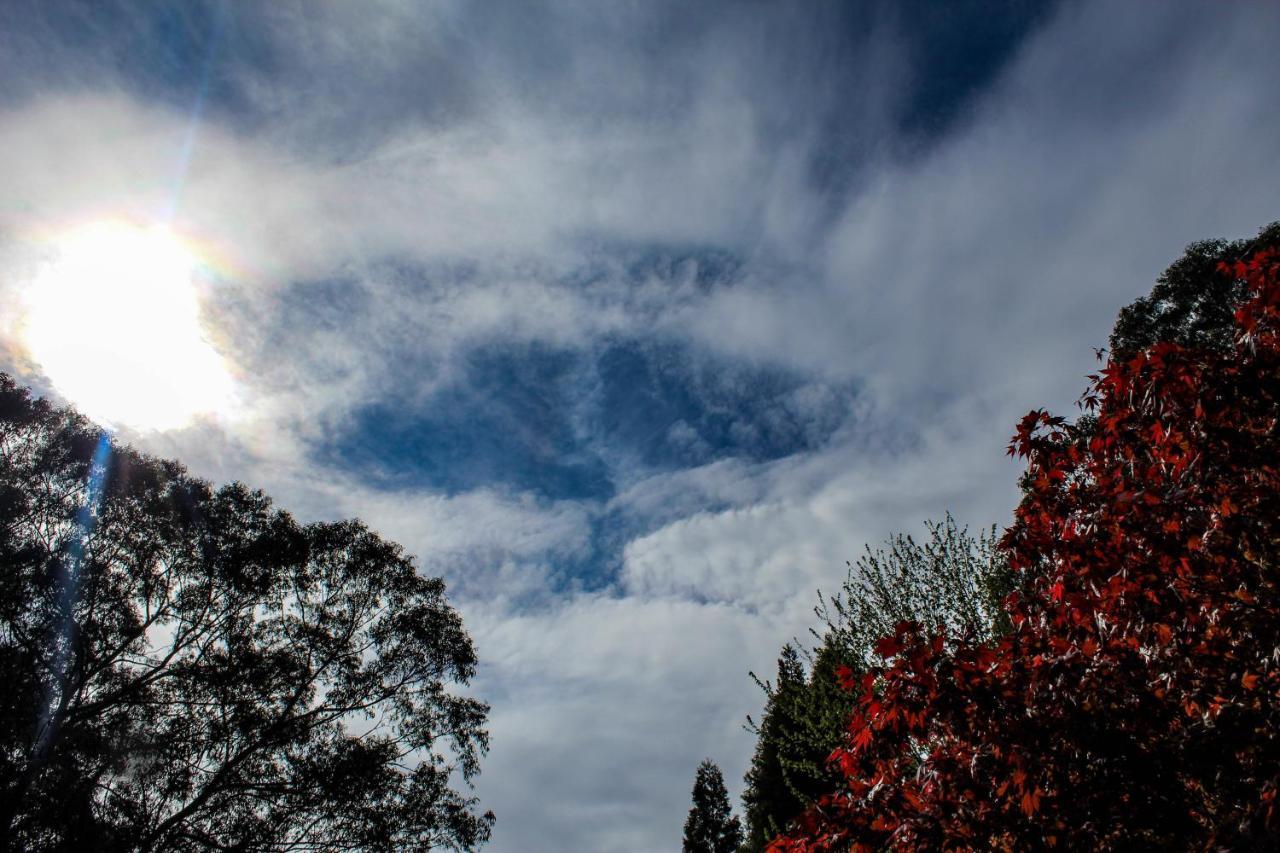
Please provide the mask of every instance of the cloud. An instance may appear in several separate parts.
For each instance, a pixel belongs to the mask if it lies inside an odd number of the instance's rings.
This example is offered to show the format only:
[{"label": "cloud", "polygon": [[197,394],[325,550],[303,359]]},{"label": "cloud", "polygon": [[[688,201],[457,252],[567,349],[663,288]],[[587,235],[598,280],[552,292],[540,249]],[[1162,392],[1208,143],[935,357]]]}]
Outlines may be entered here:
[{"label": "cloud", "polygon": [[685,316],[692,333],[729,351],[864,377],[879,395],[907,409],[1001,385],[1007,395],[1065,405],[1088,365],[1088,343],[1102,344],[1118,307],[1146,291],[1155,274],[1191,241],[1209,236],[1249,234],[1275,215],[1277,182],[1266,167],[1275,154],[1275,111],[1268,81],[1275,67],[1264,45],[1277,26],[1274,13],[1222,15],[1197,6],[1180,6],[1156,16],[1146,9],[1112,10],[1098,3],[1066,7],[1054,25],[1024,45],[1019,61],[983,96],[965,128],[943,140],[927,156],[900,164],[887,164],[845,208],[824,245],[823,272],[800,300],[789,282],[721,292]]},{"label": "cloud", "polygon": [[544,613],[468,615],[485,668],[477,689],[492,697],[494,744],[478,791],[501,814],[494,847],[510,849],[650,850],[673,844],[688,806],[688,786],[703,755],[716,755],[731,780],[741,777],[750,750],[742,729],[746,710],[756,707],[762,697],[740,667],[748,661],[766,671],[777,651],[775,639],[760,620],[728,605],[704,606],[685,601],[581,596]]},{"label": "cloud", "polygon": [[[798,15],[788,4],[760,5],[750,17],[710,4],[581,4],[461,4],[268,4],[218,19],[194,10],[157,22],[142,5],[114,4],[126,26],[90,10],[71,39],[65,18],[34,13],[0,39],[0,69],[18,82],[0,110],[0,306],[5,309],[64,223],[102,215],[154,218],[180,200],[174,225],[205,246],[220,277],[207,316],[242,382],[243,418],[130,439],[218,480],[238,478],[263,487],[306,520],[359,515],[448,579],[484,661],[476,691],[493,703],[493,746],[480,791],[500,818],[493,850],[660,850],[674,847],[698,760],[717,759],[736,794],[752,743],[739,724],[763,699],[745,671],[768,673],[780,645],[810,627],[816,588],[834,589],[862,547],[950,510],[973,526],[1008,521],[1017,469],[1002,454],[1013,420],[1035,405],[1069,411],[1118,308],[1138,296],[1191,239],[1244,235],[1277,215],[1276,11],[1260,6],[1070,4],[1021,17],[955,81],[941,79],[942,58],[969,67],[944,14],[913,27],[888,4]],[[200,62],[166,66],[158,30],[195,56],[220,32],[189,162],[182,168]],[[553,488],[570,459],[599,461],[607,489]],[[13,310],[0,311],[4,363],[39,381],[14,345]],[[450,436],[469,449],[451,470],[439,460]],[[547,466],[520,469],[548,441]]]}]

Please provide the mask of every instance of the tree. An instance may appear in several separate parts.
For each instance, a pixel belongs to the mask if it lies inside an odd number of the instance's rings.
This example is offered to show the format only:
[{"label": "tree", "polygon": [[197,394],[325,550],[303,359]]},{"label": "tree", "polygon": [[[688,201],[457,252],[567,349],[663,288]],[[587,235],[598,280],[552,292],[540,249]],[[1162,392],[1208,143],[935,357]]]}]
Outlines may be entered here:
[{"label": "tree", "polygon": [[867,550],[850,569],[840,593],[819,605],[818,611],[834,641],[845,649],[844,657],[855,661],[872,661],[876,640],[893,632],[894,626],[905,620],[946,628],[950,634],[986,640],[1005,634],[1011,627],[1004,609],[1004,600],[1018,581],[998,543],[994,526],[974,537],[948,513],[942,523],[925,521],[928,537],[922,544],[906,533],[892,536],[884,549]]},{"label": "tree", "polygon": [[741,831],[738,818],[732,814],[726,789],[720,769],[711,760],[704,760],[698,767],[692,794],[693,803],[685,823],[682,851],[686,853],[734,853],[741,841]]},{"label": "tree", "polygon": [[172,462],[146,457],[118,445],[78,415],[34,398],[0,373],[0,681],[0,833],[14,850],[360,849],[470,848],[488,838],[491,817],[453,789],[454,779],[470,780],[486,747],[486,704],[450,691],[473,676],[474,649],[439,579],[422,577],[401,549],[355,522],[300,525],[262,494],[236,484],[214,490]]},{"label": "tree", "polygon": [[793,746],[793,740],[799,728],[798,714],[800,699],[806,689],[806,680],[802,662],[795,647],[787,643],[780,654],[775,682],[765,682],[751,674],[766,693],[766,704],[758,726],[748,717],[748,728],[756,734],[757,740],[753,758],[744,780],[746,784],[742,797],[746,827],[746,838],[741,849],[752,853],[762,851],[770,840],[787,826],[790,820],[805,808],[807,801],[789,783],[783,755]]},{"label": "tree", "polygon": [[757,680],[768,696],[760,724],[752,728],[758,738],[743,797],[746,828],[745,852],[760,851],[810,804],[837,785],[840,777],[827,760],[842,743],[850,711],[848,697],[838,684],[836,672],[844,666],[862,672],[872,660],[874,642],[906,618],[932,626],[941,625],[960,635],[988,639],[1007,632],[1011,626],[1001,604],[1016,580],[1005,557],[997,548],[994,529],[974,537],[948,514],[942,523],[925,522],[929,537],[921,543],[904,533],[893,536],[883,549],[869,549],[851,566],[840,593],[821,601],[816,612],[825,627],[815,650],[807,654],[812,664],[807,678],[798,652],[789,643],[782,652],[775,685]]},{"label": "tree", "polygon": [[1201,289],[1243,294],[1231,319],[1231,341],[1161,341],[1106,363],[1081,401],[1094,416],[1086,436],[1043,410],[1030,413],[1019,425],[1009,451],[1026,458],[1025,496],[1000,546],[1023,579],[1007,608],[1015,630],[990,642],[956,638],[906,620],[874,647],[882,662],[864,674],[840,673],[855,697],[844,744],[834,755],[845,781],[809,811],[791,836],[774,840],[773,851],[901,849],[1275,849],[1280,843],[1280,666],[1280,429],[1280,249],[1272,246],[1203,274],[1229,279]]},{"label": "tree", "polygon": [[[839,782],[839,775],[828,761],[832,751],[841,745],[843,731],[848,719],[848,697],[841,688],[836,672],[857,662],[850,659],[848,649],[839,643],[833,635],[828,634],[818,648],[810,654],[810,672],[802,690],[795,693],[787,717],[789,726],[783,731],[779,751],[779,759],[787,787],[802,806],[806,807]],[[779,822],[780,828],[787,826],[803,809],[793,809],[784,821]]]},{"label": "tree", "polygon": [[1236,332],[1234,315],[1249,294],[1243,280],[1216,274],[1220,264],[1233,263],[1248,255],[1257,247],[1280,244],[1280,221],[1263,228],[1253,240],[1208,240],[1194,243],[1160,275],[1151,293],[1121,310],[1109,341],[1115,358],[1126,359],[1160,342],[1176,343],[1183,347],[1228,352],[1232,350]]}]

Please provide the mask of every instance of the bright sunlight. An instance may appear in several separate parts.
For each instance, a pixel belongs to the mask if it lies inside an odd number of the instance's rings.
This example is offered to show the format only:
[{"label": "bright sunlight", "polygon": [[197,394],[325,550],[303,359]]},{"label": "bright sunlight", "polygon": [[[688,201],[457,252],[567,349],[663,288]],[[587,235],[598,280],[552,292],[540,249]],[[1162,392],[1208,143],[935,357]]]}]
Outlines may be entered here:
[{"label": "bright sunlight", "polygon": [[25,336],[30,353],[59,392],[86,415],[109,426],[128,426],[136,429],[163,430],[185,426],[201,414],[227,414],[233,386],[223,360],[209,342],[201,324],[194,277],[198,259],[164,227],[145,229],[120,223],[101,223],[77,230],[58,242],[55,255],[35,279],[28,291]]}]

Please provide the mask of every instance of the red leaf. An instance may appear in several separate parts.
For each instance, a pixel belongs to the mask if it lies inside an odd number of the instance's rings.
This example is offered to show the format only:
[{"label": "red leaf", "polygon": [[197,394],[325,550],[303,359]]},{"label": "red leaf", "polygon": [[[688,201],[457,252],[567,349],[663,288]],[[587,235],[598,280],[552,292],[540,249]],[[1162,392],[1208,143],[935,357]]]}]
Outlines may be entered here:
[{"label": "red leaf", "polygon": [[902,648],[902,644],[897,637],[881,637],[874,645],[874,650],[876,654],[883,658],[887,659],[896,655]]}]

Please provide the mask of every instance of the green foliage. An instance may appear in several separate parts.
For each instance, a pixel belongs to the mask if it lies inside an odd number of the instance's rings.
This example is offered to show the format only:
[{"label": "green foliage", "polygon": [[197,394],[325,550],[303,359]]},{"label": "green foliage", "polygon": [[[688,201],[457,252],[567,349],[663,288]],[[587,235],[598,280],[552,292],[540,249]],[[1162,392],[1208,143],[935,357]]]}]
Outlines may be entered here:
[{"label": "green foliage", "polygon": [[475,672],[475,651],[439,579],[422,577],[401,549],[355,522],[300,525],[261,494],[236,483],[216,490],[170,463],[120,448],[75,413],[35,400],[0,373],[0,682],[0,833],[14,850],[362,849],[472,848],[488,838],[492,815],[479,815],[452,784],[472,777],[487,746],[485,704],[450,692]]},{"label": "green foliage", "polygon": [[684,826],[683,853],[733,853],[741,842],[741,830],[738,818],[733,816],[722,774],[718,767],[709,760],[704,760],[698,767],[692,794],[693,803]]},{"label": "green foliage", "polygon": [[1243,282],[1248,296],[1233,313],[1234,342],[1227,352],[1202,343],[1161,340],[1130,356],[1110,359],[1094,377],[1080,402],[1094,417],[1085,443],[1062,417],[1037,408],[1020,420],[1008,450],[1027,461],[1023,499],[999,546],[1023,579],[1007,607],[1015,629],[993,642],[949,638],[920,623],[904,622],[874,647],[883,662],[858,681],[845,745],[832,757],[845,778],[770,846],[777,853],[895,849],[1280,850],[1280,673],[1275,664],[1280,641],[1280,467],[1280,245],[1270,245],[1204,273]]},{"label": "green foliage", "polygon": [[1016,578],[998,547],[995,526],[974,537],[948,513],[942,523],[926,522],[929,537],[922,543],[903,533],[890,538],[887,549],[868,550],[850,569],[841,591],[818,608],[836,644],[854,661],[870,661],[877,639],[893,634],[896,624],[908,620],[945,628],[949,633],[983,640],[1007,633],[1010,627],[1002,602],[1015,587]]},{"label": "green foliage", "polygon": [[829,635],[812,656],[809,676],[802,688],[794,694],[787,717],[790,724],[784,731],[780,760],[788,788],[805,806],[830,788],[839,777],[827,765],[827,758],[841,742],[841,737],[848,714],[848,693],[840,687],[836,671],[850,663],[847,650]]},{"label": "green foliage", "polygon": [[840,593],[822,601],[817,610],[825,629],[810,657],[808,675],[798,650],[788,643],[780,655],[776,683],[758,681],[768,697],[760,723],[752,728],[758,737],[743,796],[746,825],[745,853],[758,853],[815,799],[834,788],[840,777],[826,760],[843,742],[850,709],[849,694],[839,686],[836,671],[845,666],[860,673],[872,658],[875,642],[904,620],[944,626],[956,634],[985,640],[1009,631],[1010,625],[1001,604],[1013,587],[1016,578],[997,548],[994,528],[974,538],[948,514],[942,523],[927,523],[928,538],[922,543],[904,534],[891,537],[886,549],[868,550],[850,569]]},{"label": "green foliage", "polygon": [[784,829],[788,820],[802,811],[807,801],[788,783],[788,767],[793,761],[794,738],[799,730],[798,722],[800,698],[806,691],[804,667],[794,646],[789,644],[783,647],[778,663],[776,680],[771,684],[753,676],[766,694],[766,705],[758,727],[751,724],[758,740],[752,762],[745,778],[746,786],[742,797],[746,826],[746,838],[742,849],[754,853],[763,850],[770,839]]}]

